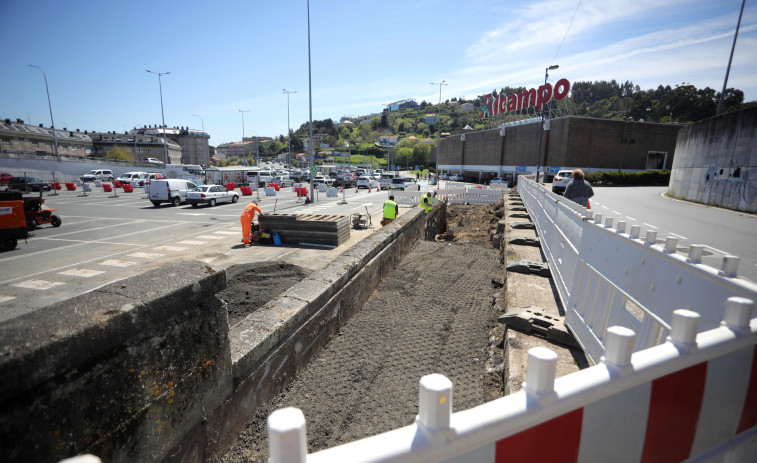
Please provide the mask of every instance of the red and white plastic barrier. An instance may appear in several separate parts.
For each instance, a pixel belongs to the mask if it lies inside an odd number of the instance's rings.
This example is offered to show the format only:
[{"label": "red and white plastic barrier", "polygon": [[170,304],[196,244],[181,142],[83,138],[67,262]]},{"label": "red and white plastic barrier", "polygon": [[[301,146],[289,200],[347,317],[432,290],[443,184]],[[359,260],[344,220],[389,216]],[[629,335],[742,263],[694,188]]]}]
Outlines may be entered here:
[{"label": "red and white plastic barrier", "polygon": [[555,380],[557,355],[546,347],[529,350],[527,378],[522,391],[452,415],[453,385],[447,378],[437,374],[421,377],[418,415],[413,425],[308,455],[306,449],[305,418],[299,410],[290,408],[276,411],[267,418],[271,463],[315,463],[341,461],[360,463],[385,462],[527,462],[684,461],[757,461],[757,318],[752,319],[753,301],[736,297],[727,299],[721,327],[698,334],[700,316],[688,310],[675,310],[667,343],[633,354],[636,334],[630,329],[616,326],[608,329],[605,354],[596,366]]}]

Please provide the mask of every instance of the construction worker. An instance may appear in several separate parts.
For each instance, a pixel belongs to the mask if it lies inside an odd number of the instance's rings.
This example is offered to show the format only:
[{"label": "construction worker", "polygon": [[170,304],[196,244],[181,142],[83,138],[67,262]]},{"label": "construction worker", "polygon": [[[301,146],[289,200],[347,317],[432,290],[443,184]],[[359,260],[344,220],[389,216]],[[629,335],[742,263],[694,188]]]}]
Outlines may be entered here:
[{"label": "construction worker", "polygon": [[421,198],[419,206],[420,207],[424,208],[424,214],[427,214],[432,211],[433,207],[433,201],[429,192],[426,192]]},{"label": "construction worker", "polygon": [[383,212],[383,219],[381,223],[383,227],[397,218],[398,212],[398,205],[394,200],[394,196],[390,195],[388,200],[384,203]]},{"label": "construction worker", "polygon": [[251,233],[253,222],[256,212],[260,216],[262,216],[262,211],[256,203],[252,202],[246,206],[243,211],[240,218],[242,227],[243,235],[242,242],[246,245],[251,244]]}]

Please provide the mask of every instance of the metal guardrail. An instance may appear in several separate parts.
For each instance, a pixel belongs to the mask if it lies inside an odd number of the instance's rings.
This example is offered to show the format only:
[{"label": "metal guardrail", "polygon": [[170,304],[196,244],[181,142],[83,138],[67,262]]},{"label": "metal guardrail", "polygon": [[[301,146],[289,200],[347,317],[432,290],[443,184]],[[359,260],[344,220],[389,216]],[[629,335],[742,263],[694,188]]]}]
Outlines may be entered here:
[{"label": "metal guardrail", "polygon": [[720,271],[701,263],[703,246],[693,245],[688,256],[675,254],[677,239],[669,236],[663,244],[657,243],[656,231],[649,231],[641,238],[641,228],[597,214],[550,191],[544,186],[521,177],[519,192],[534,223],[566,313],[566,322],[593,363],[597,363],[604,350],[607,328],[615,325],[627,327],[637,333],[634,350],[639,351],[662,343],[669,333],[673,310],[685,307],[702,315],[701,330],[716,328],[723,314],[722,302],[733,295],[757,300],[757,285],[737,277],[738,256],[726,256]]}]

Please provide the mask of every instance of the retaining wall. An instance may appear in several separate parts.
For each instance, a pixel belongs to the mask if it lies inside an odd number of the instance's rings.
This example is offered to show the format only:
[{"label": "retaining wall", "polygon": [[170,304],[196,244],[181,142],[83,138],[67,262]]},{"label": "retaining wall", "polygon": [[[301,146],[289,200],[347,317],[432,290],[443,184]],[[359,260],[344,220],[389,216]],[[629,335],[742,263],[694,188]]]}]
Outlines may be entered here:
[{"label": "retaining wall", "polygon": [[704,120],[683,129],[679,133],[668,192],[671,196],[701,203],[753,213],[757,212],[757,106]]},{"label": "retaining wall", "polygon": [[162,461],[200,462],[219,458],[255,415],[258,406],[283,389],[368,298],[383,277],[399,263],[416,241],[442,232],[447,208],[444,204],[425,217],[421,208],[414,208],[344,252],[322,270],[316,272],[229,329],[225,304],[214,295],[225,287],[225,270],[198,262],[180,262],[133,277],[0,324],[0,374],[5,379],[0,395],[0,450],[5,461],[56,461],[81,453],[92,453],[109,462]]}]

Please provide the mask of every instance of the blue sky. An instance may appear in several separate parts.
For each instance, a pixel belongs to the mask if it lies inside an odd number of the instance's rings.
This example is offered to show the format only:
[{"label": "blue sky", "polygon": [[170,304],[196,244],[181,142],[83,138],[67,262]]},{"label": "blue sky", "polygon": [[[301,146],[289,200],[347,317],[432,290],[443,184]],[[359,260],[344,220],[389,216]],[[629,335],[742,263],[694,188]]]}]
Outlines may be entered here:
[{"label": "blue sky", "polygon": [[[630,80],[646,89],[685,82],[721,90],[742,0],[582,0],[563,44],[559,46],[580,1],[388,0],[380,2],[329,0],[310,3],[313,120],[379,112],[386,103],[407,98],[437,102],[440,88],[429,83],[446,80],[441,99],[473,96],[508,86],[538,87],[547,65],[560,64],[550,75],[550,81]],[[276,136],[287,132],[287,99],[282,89],[290,90],[290,119],[293,130],[308,119],[307,9],[305,0],[196,2],[145,2],[0,0],[0,41],[3,57],[0,78],[0,117],[50,124],[42,73],[27,64],[41,66],[47,75],[56,127],[97,131],[122,130],[161,122],[158,79],[144,70],[172,73],[162,78],[166,125],[207,129],[212,145],[239,140],[242,135],[242,109],[251,111],[244,114],[245,135]],[[743,90],[747,101],[757,100],[757,0],[747,0],[728,85]]]}]

